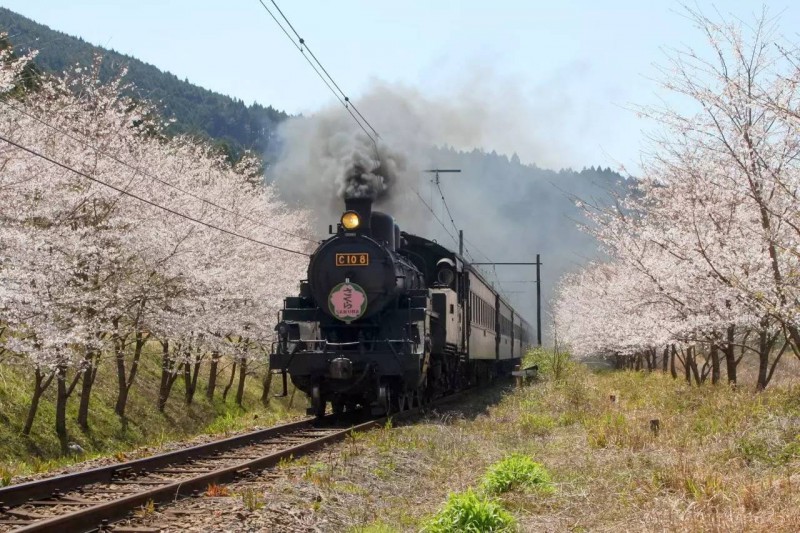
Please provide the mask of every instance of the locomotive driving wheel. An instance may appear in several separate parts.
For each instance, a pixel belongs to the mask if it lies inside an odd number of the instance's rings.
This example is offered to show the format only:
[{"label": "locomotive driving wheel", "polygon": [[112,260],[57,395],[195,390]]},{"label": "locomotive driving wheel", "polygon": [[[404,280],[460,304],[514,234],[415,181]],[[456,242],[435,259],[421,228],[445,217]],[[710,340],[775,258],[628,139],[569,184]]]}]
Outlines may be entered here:
[{"label": "locomotive driving wheel", "polygon": [[331,401],[332,411],[334,415],[340,415],[344,413],[346,403],[344,399],[336,395]]},{"label": "locomotive driving wheel", "polygon": [[320,417],[324,416],[326,407],[326,402],[321,393],[319,385],[313,385],[311,393],[311,408],[315,417]]},{"label": "locomotive driving wheel", "polygon": [[377,407],[379,410],[383,410],[383,414],[389,414],[392,410],[393,406],[392,401],[392,396],[391,388],[388,383],[381,383],[378,389]]}]

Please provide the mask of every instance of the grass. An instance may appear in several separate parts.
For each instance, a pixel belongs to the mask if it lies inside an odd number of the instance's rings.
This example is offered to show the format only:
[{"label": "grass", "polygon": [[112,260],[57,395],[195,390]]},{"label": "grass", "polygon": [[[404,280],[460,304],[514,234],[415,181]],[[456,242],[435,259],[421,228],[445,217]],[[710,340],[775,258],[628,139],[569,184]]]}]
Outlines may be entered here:
[{"label": "grass", "polygon": [[548,472],[541,464],[534,461],[531,457],[520,454],[512,454],[507,457],[491,465],[482,480],[481,487],[485,492],[492,494],[504,493],[514,489],[536,489],[542,492],[552,492],[551,478]]},{"label": "grass", "polygon": [[[568,361],[557,361],[558,377],[546,367],[541,382],[497,396],[488,391],[457,413],[432,414],[420,424],[384,428],[356,436],[316,462],[284,466],[295,492],[320,495],[323,503],[313,513],[329,531],[417,531],[451,524],[489,502],[513,516],[520,531],[795,531],[800,519],[800,385],[787,377],[800,375],[800,365],[786,361],[781,382],[760,394],[745,386],[733,389],[725,385],[696,387],[657,372],[594,372]],[[293,505],[308,507],[307,500],[299,499]],[[658,432],[651,430],[652,420],[658,420]]]},{"label": "grass", "polygon": [[89,419],[90,431],[84,432],[75,424],[80,384],[68,403],[68,437],[86,450],[86,455],[62,457],[54,429],[54,385],[44,394],[30,437],[21,434],[32,391],[32,378],[24,368],[0,362],[0,484],[8,484],[17,476],[57,470],[77,461],[110,455],[118,460],[135,457],[139,447],[148,447],[143,453],[154,452],[171,442],[184,440],[202,434],[227,434],[257,426],[268,426],[290,417],[302,415],[305,405],[299,394],[293,410],[289,410],[285,399],[273,399],[268,407],[262,406],[260,399],[261,389],[259,379],[247,378],[243,409],[234,404],[235,384],[226,402],[220,398],[230,372],[226,367],[219,376],[216,397],[210,402],[205,396],[208,368],[202,367],[193,403],[186,406],[182,378],[177,379],[164,413],[160,413],[156,408],[160,370],[159,355],[155,347],[148,346],[141,360],[139,374],[131,390],[127,411],[128,423],[124,426],[114,412],[116,396],[116,377],[113,362],[104,360],[100,366],[91,401]]},{"label": "grass", "polygon": [[423,531],[430,533],[478,533],[511,531],[515,524],[514,517],[496,501],[469,489],[464,492],[451,494],[443,508],[424,524]]},{"label": "grass", "polygon": [[253,512],[262,508],[265,504],[264,494],[256,489],[249,488],[243,490],[240,495],[244,508],[248,511]]}]

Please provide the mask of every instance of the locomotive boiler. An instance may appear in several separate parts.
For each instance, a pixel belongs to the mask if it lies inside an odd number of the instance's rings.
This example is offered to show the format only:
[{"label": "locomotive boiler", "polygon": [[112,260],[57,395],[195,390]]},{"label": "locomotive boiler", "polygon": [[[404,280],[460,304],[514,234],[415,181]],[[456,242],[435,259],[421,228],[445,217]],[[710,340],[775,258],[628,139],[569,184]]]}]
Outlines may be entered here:
[{"label": "locomotive boiler", "polygon": [[309,395],[312,413],[321,417],[330,403],[334,414],[361,406],[378,413],[401,411],[479,380],[488,380],[499,372],[510,371],[527,349],[529,340],[528,325],[460,255],[434,242],[402,231],[392,216],[372,209],[372,201],[367,198],[345,199],[345,210],[331,237],[321,243],[311,256],[305,281],[301,281],[299,296],[286,298],[276,327],[277,339],[270,357],[270,370],[282,374],[285,395],[288,375],[297,388]]}]

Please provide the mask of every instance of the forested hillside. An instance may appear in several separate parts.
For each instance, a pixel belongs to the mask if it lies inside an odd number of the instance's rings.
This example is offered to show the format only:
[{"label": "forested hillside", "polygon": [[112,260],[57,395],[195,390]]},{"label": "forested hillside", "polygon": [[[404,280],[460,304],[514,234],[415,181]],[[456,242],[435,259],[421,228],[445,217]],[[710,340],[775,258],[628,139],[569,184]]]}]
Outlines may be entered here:
[{"label": "forested hillside", "polygon": [[[518,157],[480,151],[461,152],[450,149],[436,150],[432,159],[439,168],[461,168],[461,174],[441,174],[441,187],[454,219],[464,231],[468,254],[476,261],[534,261],[537,254],[541,254],[542,270],[543,330],[549,331],[549,302],[559,278],[598,256],[598,246],[595,238],[581,230],[578,225],[588,223],[582,211],[575,206],[575,200],[607,206],[612,204],[614,197],[625,197],[634,182],[609,169],[585,168],[580,171],[565,169],[557,171],[521,164]],[[533,323],[535,318],[535,270],[533,266],[499,266],[495,268],[483,267],[490,280],[502,280],[499,286],[508,299]],[[438,217],[449,225],[446,211],[442,209],[435,187],[432,194],[425,185],[426,201],[432,198]],[[434,222],[428,226],[444,244],[453,245],[454,241]]]},{"label": "forested hillside", "polygon": [[159,102],[166,117],[174,117],[175,121],[170,128],[172,132],[202,134],[212,138],[234,153],[240,152],[242,148],[251,148],[260,153],[270,152],[274,138],[274,125],[288,117],[284,112],[256,103],[248,106],[241,100],[222,95],[197,86],[170,73],[126,55],[91,44],[83,40],[51,29],[4,8],[0,7],[0,32],[6,32],[16,51],[39,50],[34,63],[45,72],[60,73],[76,63],[86,65],[90,64],[94,56],[99,54],[108,59],[104,62],[101,78],[107,81],[121,66],[128,69],[127,80],[135,85],[137,96],[143,97],[152,102]]}]

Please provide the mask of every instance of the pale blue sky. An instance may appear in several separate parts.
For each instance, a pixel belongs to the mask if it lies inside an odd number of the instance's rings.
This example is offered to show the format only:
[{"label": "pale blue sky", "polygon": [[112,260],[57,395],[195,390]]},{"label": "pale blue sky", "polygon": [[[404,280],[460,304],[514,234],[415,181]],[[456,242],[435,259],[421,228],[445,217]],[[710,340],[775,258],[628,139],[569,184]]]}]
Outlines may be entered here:
[{"label": "pale blue sky", "polygon": [[[546,166],[616,165],[618,161],[635,170],[643,126],[628,108],[632,104],[650,104],[658,97],[653,64],[663,60],[663,46],[702,45],[702,39],[674,0],[562,1],[470,1],[282,0],[279,5],[340,85],[356,100],[372,79],[401,82],[440,97],[477,79],[493,87],[490,92],[502,98],[504,87],[513,86],[525,103],[532,129],[553,140],[553,154],[532,153],[523,145],[497,147],[504,151],[517,150],[524,160]],[[0,0],[1,5],[51,27],[136,57],[204,87],[251,102],[256,101],[293,113],[310,112],[333,98],[257,1],[157,0],[120,1],[80,0]],[[792,38],[800,24],[800,8],[781,0],[766,3],[771,14],[780,14],[781,30]],[[747,19],[761,10],[762,2],[737,0],[715,4],[721,13]],[[712,2],[700,1],[695,4],[708,14],[715,12]],[[381,123],[377,129],[392,127]]]}]

